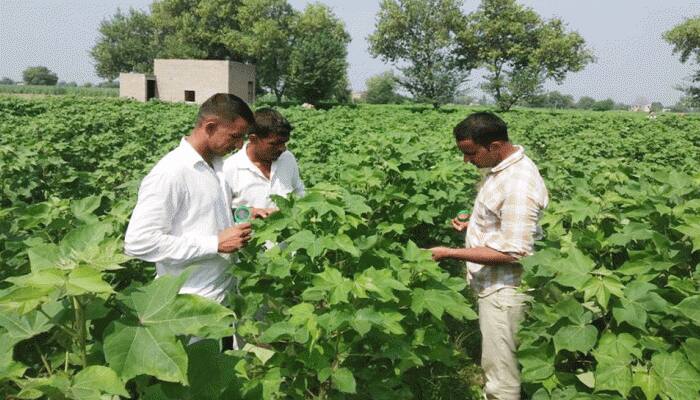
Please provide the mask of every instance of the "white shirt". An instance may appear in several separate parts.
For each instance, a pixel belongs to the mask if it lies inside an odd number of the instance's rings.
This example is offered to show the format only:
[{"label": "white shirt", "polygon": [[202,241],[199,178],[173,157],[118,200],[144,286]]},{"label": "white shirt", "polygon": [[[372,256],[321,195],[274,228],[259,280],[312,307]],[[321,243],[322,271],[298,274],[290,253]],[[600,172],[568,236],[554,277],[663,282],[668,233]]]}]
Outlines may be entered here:
[{"label": "white shirt", "polygon": [[218,253],[218,233],[233,224],[228,188],[223,175],[223,158],[215,157],[212,161],[213,168],[208,165],[199,153],[183,138],[179,146],[161,159],[143,180],[140,187],[137,201],[125,235],[125,254],[147,261],[156,263],[157,275],[177,275],[190,265],[197,264],[182,288],[180,293],[194,293],[221,302],[230,288],[232,279],[228,272],[230,266],[229,255]]},{"label": "white shirt", "polygon": [[296,159],[291,152],[286,151],[276,160],[272,162],[269,180],[252,162],[247,155],[247,142],[243,148],[225,160],[223,168],[226,181],[232,190],[232,207],[244,205],[257,208],[271,208],[276,206],[269,195],[287,196],[290,192],[302,197],[305,192],[304,185],[300,177]]}]

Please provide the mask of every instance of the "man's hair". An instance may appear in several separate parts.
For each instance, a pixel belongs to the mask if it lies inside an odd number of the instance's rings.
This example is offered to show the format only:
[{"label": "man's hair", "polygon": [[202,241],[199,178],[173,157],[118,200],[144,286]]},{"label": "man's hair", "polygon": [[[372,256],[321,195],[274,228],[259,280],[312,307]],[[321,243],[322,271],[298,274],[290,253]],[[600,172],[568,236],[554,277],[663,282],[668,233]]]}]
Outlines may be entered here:
[{"label": "man's hair", "polygon": [[266,138],[273,134],[281,136],[288,137],[293,129],[293,127],[281,113],[274,109],[269,107],[265,107],[257,110],[254,115],[255,117],[255,126],[253,132],[258,138]]},{"label": "man's hair", "polygon": [[488,112],[478,112],[470,115],[454,127],[453,132],[457,141],[469,139],[475,143],[482,146],[486,146],[495,141],[509,141],[506,123],[495,114]]},{"label": "man's hair", "polygon": [[207,117],[213,116],[226,121],[232,121],[238,118],[242,118],[252,126],[256,122],[253,113],[249,106],[240,97],[227,93],[217,93],[210,97],[200,106],[197,118],[197,125],[201,124],[203,120]]}]

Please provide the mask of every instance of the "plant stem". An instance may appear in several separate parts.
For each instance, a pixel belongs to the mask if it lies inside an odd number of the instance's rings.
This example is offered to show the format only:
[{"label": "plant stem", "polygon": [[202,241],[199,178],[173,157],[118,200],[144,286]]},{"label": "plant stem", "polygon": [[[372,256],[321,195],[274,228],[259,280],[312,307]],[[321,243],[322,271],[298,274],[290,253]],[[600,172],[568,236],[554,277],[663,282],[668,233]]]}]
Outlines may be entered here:
[{"label": "plant stem", "polygon": [[[76,331],[62,324],[56,322],[55,326],[62,330],[71,336],[71,337],[76,338],[78,334]],[[42,308],[38,308],[37,310],[46,317],[50,320],[53,318],[47,314]]]},{"label": "plant stem", "polygon": [[52,370],[49,364],[48,363],[46,358],[37,344],[34,341],[33,345],[37,352],[39,354],[43,364],[47,371],[50,377],[51,375],[52,377]]},{"label": "plant stem", "polygon": [[81,361],[83,368],[87,367],[86,344],[86,338],[87,334],[86,329],[86,323],[84,309],[77,296],[72,297],[74,306],[76,329],[77,329],[78,337],[77,338],[80,351]]}]

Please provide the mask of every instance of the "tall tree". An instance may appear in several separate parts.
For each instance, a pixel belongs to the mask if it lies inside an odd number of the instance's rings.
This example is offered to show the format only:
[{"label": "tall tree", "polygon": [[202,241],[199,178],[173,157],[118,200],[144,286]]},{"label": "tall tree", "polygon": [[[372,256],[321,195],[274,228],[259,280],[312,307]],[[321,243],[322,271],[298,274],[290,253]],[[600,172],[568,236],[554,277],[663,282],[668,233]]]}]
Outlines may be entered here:
[{"label": "tall tree", "polygon": [[158,29],[160,50],[157,57],[172,58],[220,59],[228,59],[238,61],[244,61],[248,59],[242,46],[241,39],[240,27],[237,17],[237,11],[241,4],[241,0],[157,0],[151,6],[151,15],[153,22]]},{"label": "tall tree", "polygon": [[467,16],[467,22],[458,35],[459,51],[463,60],[468,60],[468,69],[475,62],[489,71],[481,88],[493,96],[499,108],[503,111],[510,109],[513,105],[538,93],[546,80],[551,79],[558,83],[563,82],[567,73],[581,70],[594,59],[583,38],[577,32],[567,32],[563,22],[557,18],[545,22],[531,9],[518,4],[515,0],[483,0],[477,10]]},{"label": "tall tree", "polygon": [[369,50],[372,55],[395,65],[403,76],[399,78],[399,83],[419,101],[430,103],[436,108],[452,99],[466,80],[471,65],[469,60],[459,60],[456,49],[455,34],[464,19],[460,9],[461,2],[454,0],[382,0],[374,33],[369,36]]},{"label": "tall tree", "polygon": [[128,13],[124,14],[120,10],[110,19],[102,21],[99,28],[99,37],[97,43],[91,50],[91,55],[95,61],[96,75],[111,81],[118,77],[120,72],[136,72],[145,73],[152,72],[153,60],[156,56],[158,49],[156,41],[156,28],[148,14],[131,8]]},{"label": "tall tree", "polygon": [[[679,52],[681,62],[685,63],[690,59],[700,66],[700,16],[689,19],[665,33],[663,37],[668,42],[674,46],[673,49],[674,54]],[[700,106],[700,87],[693,84],[700,84],[700,68],[690,78],[692,84],[680,87],[684,91],[696,105]]]},{"label": "tall tree", "polygon": [[288,85],[288,77],[291,54],[294,46],[295,36],[291,34],[298,13],[292,8],[286,0],[244,0],[238,12],[238,20],[242,30],[242,42],[244,50],[252,59],[256,66],[256,73],[259,85],[274,94],[279,105]]},{"label": "tall tree", "polygon": [[58,78],[56,74],[44,66],[37,66],[33,67],[29,67],[23,71],[23,80],[26,84],[31,85],[44,85],[53,86],[57,84]]},{"label": "tall tree", "polygon": [[321,100],[332,98],[345,91],[347,87],[347,46],[350,41],[350,36],[346,31],[343,23],[332,12],[327,6],[316,3],[306,7],[294,24],[293,31],[296,38],[290,57],[289,76],[289,91],[291,96],[301,101],[314,104]]},{"label": "tall tree", "polygon": [[388,104],[400,101],[400,96],[396,93],[398,81],[392,71],[387,71],[385,72],[371,77],[366,80],[366,85],[367,89],[366,94],[366,102],[374,104]]}]

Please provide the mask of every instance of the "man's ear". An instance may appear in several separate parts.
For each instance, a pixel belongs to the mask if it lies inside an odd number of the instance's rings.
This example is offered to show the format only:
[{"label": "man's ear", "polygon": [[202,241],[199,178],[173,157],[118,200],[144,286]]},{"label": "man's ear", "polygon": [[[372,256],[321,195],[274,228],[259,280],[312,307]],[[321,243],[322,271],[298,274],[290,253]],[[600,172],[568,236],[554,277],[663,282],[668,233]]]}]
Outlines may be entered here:
[{"label": "man's ear", "polygon": [[213,135],[218,125],[218,121],[215,119],[205,119],[207,120],[203,121],[203,125],[204,129],[209,136]]}]

